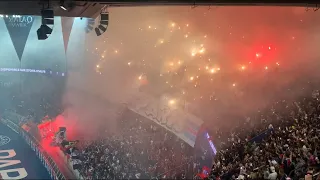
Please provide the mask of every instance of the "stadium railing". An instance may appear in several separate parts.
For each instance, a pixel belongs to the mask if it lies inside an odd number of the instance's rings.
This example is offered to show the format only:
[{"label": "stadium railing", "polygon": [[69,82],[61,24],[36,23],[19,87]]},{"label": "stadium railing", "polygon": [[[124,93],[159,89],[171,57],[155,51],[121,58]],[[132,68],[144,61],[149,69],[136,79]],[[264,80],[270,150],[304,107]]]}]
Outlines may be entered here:
[{"label": "stadium railing", "polygon": [[59,151],[60,156],[64,158],[63,159],[65,163],[72,172],[76,178],[77,179],[81,180],[85,179],[80,173],[80,171],[74,169],[73,166],[71,159],[61,150],[62,151]]},{"label": "stadium railing", "polygon": [[66,180],[65,176],[61,173],[58,167],[51,157],[47,154],[41,145],[34,137],[27,133],[18,125],[9,119],[1,118],[0,122],[7,126],[8,127],[21,136],[36,154],[37,156],[48,172],[52,179],[61,180]]}]

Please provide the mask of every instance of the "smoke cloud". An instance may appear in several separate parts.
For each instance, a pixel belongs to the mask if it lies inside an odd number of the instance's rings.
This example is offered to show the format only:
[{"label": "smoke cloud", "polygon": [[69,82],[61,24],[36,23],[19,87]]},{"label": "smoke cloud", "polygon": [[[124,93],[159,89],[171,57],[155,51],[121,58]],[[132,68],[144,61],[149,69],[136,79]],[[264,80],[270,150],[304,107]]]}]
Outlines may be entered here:
[{"label": "smoke cloud", "polygon": [[[229,127],[236,121],[243,121],[246,116],[257,113],[270,106],[272,102],[282,100],[293,100],[309,92],[306,88],[311,87],[318,83],[319,51],[319,13],[295,7],[198,7],[194,8],[186,7],[134,7],[130,8],[109,8],[110,20],[108,30],[98,38],[93,31],[87,34],[83,30],[86,25],[85,20],[76,19],[71,35],[67,57],[69,74],[64,98],[69,116],[78,121],[75,127],[93,134],[106,127],[116,132],[116,120],[123,107],[123,103],[129,102],[135,94],[141,91],[152,94],[171,94],[182,100],[181,92],[186,90],[189,98],[182,98],[188,105],[188,109],[203,119],[211,129],[216,125]],[[169,62],[184,64],[172,71],[179,73],[177,80],[173,81],[171,76],[167,75]],[[204,43],[205,52],[192,58],[192,49]],[[206,63],[221,70],[212,76],[206,74]],[[190,85],[190,76],[201,77],[197,81],[197,88],[192,88],[195,84]],[[147,90],[143,90],[140,77],[145,80]],[[184,68],[188,69],[182,74]],[[171,90],[169,85],[173,86]]]}]

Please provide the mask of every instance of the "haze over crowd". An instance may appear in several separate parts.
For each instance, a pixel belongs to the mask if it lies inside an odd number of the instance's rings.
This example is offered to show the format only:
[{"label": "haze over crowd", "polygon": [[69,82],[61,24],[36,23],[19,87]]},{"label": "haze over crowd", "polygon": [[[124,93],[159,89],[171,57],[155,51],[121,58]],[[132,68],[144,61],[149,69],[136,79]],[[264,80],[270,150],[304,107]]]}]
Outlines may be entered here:
[{"label": "haze over crowd", "polygon": [[[307,86],[317,86],[319,76],[317,72],[319,66],[318,57],[319,26],[317,22],[320,15],[312,9],[293,7],[211,7],[199,6],[193,7],[129,7],[109,8],[110,19],[107,31],[101,36],[97,37],[94,31],[87,33],[83,30],[87,24],[86,19],[75,18],[66,52],[63,48],[62,34],[58,31],[63,28],[60,24],[68,18],[57,19],[54,34],[44,42],[36,40],[36,28],[40,21],[35,19],[21,61],[17,60],[13,47],[9,46],[9,36],[4,36],[0,41],[8,45],[0,51],[1,59],[14,59],[10,61],[1,61],[1,68],[15,68],[48,69],[61,72],[68,70],[68,76],[49,78],[41,75],[12,72],[1,72],[1,86],[9,86],[13,88],[9,91],[3,90],[3,102],[7,101],[14,95],[19,94],[24,97],[24,106],[36,106],[45,99],[55,102],[55,106],[61,106],[61,111],[65,111],[71,119],[79,119],[73,122],[79,129],[89,131],[88,126],[89,121],[92,133],[96,133],[104,125],[116,131],[115,119],[122,110],[125,103],[131,102],[136,94],[142,93],[157,97],[164,95],[170,97],[169,101],[176,102],[181,107],[203,119],[210,127],[231,124],[267,107],[271,102],[283,99],[293,100],[307,92]],[[2,30],[6,24],[0,24]],[[47,58],[48,54],[56,55]]]},{"label": "haze over crowd", "polygon": [[[209,124],[220,124],[230,125],[235,119],[245,119],[246,116],[268,107],[269,102],[280,99],[294,99],[306,92],[302,90],[309,82],[316,81],[319,77],[317,72],[319,55],[318,48],[319,37],[318,32],[320,26],[316,23],[319,18],[319,13],[304,8],[288,7],[192,7],[149,7],[109,8],[110,19],[107,32],[98,38],[94,32],[85,35],[85,41],[83,49],[75,42],[70,42],[68,59],[70,74],[68,78],[67,93],[72,92],[69,100],[72,105],[74,113],[81,117],[87,121],[99,121],[113,125],[112,118],[104,118],[105,110],[110,108],[108,115],[115,114],[124,102],[129,102],[133,95],[140,92],[156,95],[163,94],[169,94],[189,110],[194,111]],[[97,101],[104,99],[107,107],[102,107]],[[288,90],[293,83],[296,87]],[[82,41],[80,37],[75,40]]]}]

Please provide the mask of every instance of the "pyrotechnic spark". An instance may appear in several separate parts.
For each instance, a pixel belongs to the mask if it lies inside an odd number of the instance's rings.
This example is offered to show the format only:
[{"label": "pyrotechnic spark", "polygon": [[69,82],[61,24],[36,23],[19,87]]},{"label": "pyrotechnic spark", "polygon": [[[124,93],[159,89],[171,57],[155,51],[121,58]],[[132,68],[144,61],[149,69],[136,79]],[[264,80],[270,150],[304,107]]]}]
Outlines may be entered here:
[{"label": "pyrotechnic spark", "polygon": [[175,103],[175,99],[174,101],[173,99],[169,101],[170,106],[171,105],[174,105]]},{"label": "pyrotechnic spark", "polygon": [[[255,35],[242,32],[237,33],[237,27],[233,24],[217,24],[212,26],[210,30],[198,26],[192,22],[181,21],[176,19],[166,19],[164,23],[156,20],[130,27],[135,40],[126,41],[123,37],[128,38],[126,34],[117,36],[116,40],[111,41],[111,34],[108,38],[103,38],[101,45],[94,45],[86,50],[91,53],[97,56],[95,62],[97,68],[93,68],[96,72],[105,76],[109,61],[116,57],[121,61],[121,66],[126,66],[127,70],[134,71],[135,75],[129,76],[130,80],[136,82],[137,74],[141,74],[138,79],[144,81],[146,76],[150,78],[150,83],[153,85],[160,82],[160,85],[173,90],[179,94],[182,92],[184,98],[200,100],[208,99],[206,100],[216,99],[209,95],[215,87],[235,87],[237,81],[237,86],[244,83],[234,77],[224,83],[219,82],[219,78],[230,72],[246,71],[243,76],[253,71],[265,72],[264,70],[271,74],[273,68],[279,68],[279,62],[273,62],[281,58],[268,55],[273,53],[280,52],[280,48],[276,50],[274,42],[262,42],[263,40],[253,40],[258,45],[249,44]],[[287,40],[293,43],[296,37],[289,34]],[[246,45],[240,44],[239,48],[234,51],[237,44],[235,42],[239,43],[244,42],[250,42]],[[231,64],[222,62],[230,62],[229,58],[237,63]],[[245,46],[245,52],[239,50],[241,46]],[[221,39],[229,42],[224,43]],[[224,48],[229,51],[223,52]],[[234,56],[227,56],[230,54],[234,54]],[[204,88],[206,84],[209,88]],[[224,67],[223,71],[219,70]],[[239,87],[234,90],[238,91]],[[187,88],[191,88],[190,92]]]}]

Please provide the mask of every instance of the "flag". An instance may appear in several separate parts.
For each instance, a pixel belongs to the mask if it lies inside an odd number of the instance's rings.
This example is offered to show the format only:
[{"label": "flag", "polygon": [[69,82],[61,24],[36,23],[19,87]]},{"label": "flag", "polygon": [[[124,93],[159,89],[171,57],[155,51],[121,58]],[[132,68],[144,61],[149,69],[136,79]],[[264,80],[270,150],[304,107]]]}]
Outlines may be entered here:
[{"label": "flag", "polygon": [[4,18],[5,23],[10,36],[14,47],[18,56],[20,62],[23,54],[24,49],[33,23],[34,21],[34,17],[32,16],[9,16]]},{"label": "flag", "polygon": [[65,52],[67,52],[68,44],[70,36],[74,21],[74,18],[72,17],[61,17],[61,21],[62,29],[64,44]]},{"label": "flag", "polygon": [[206,166],[205,165],[202,169],[201,173],[198,174],[199,177],[203,179],[207,178],[209,176],[210,172],[210,168],[209,168]]}]

